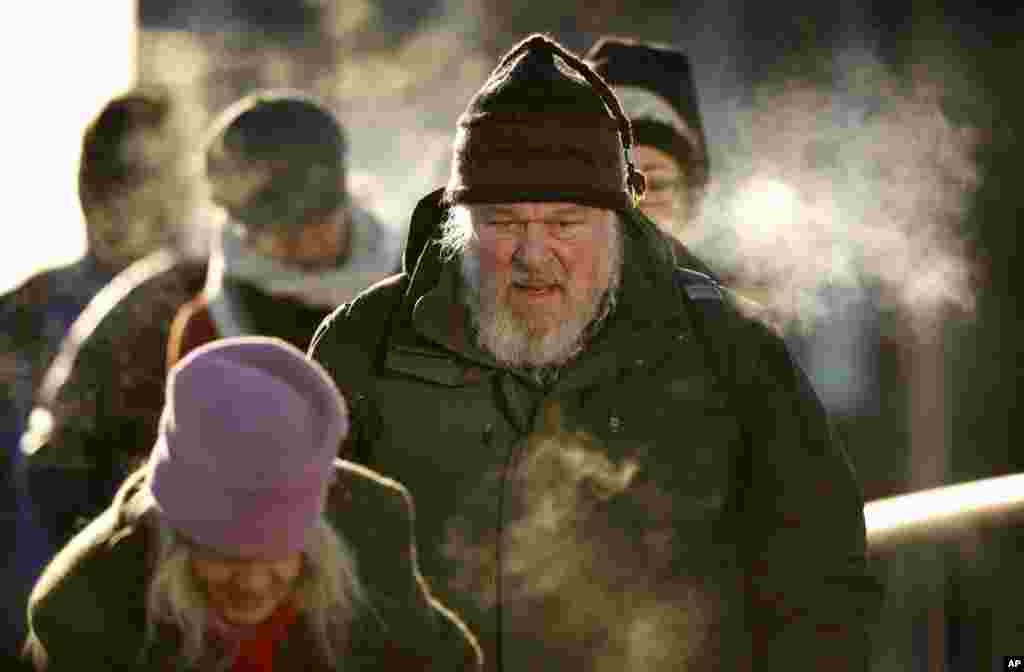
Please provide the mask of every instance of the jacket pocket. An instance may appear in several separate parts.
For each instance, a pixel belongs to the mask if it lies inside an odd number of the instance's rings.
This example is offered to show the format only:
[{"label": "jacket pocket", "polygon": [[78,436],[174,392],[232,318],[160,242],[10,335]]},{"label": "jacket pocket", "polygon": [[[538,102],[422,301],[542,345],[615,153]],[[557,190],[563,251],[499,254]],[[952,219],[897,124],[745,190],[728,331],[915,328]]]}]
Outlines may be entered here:
[{"label": "jacket pocket", "polygon": [[459,387],[478,384],[486,377],[487,370],[458,360],[446,353],[413,348],[405,346],[394,346],[386,352],[385,367],[391,371],[448,387]]}]

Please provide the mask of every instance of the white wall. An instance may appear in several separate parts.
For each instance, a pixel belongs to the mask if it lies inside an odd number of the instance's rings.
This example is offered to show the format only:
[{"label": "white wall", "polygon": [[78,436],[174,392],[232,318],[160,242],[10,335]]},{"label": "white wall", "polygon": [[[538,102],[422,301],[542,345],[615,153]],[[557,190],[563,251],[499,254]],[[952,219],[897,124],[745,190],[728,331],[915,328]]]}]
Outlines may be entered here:
[{"label": "white wall", "polygon": [[6,4],[0,26],[0,53],[3,99],[0,103],[0,237],[0,292],[5,292],[39,269],[73,261],[85,251],[85,234],[76,194],[77,161],[82,131],[108,98],[130,87],[135,82],[136,0],[100,0],[96,2],[52,2],[20,0]]}]

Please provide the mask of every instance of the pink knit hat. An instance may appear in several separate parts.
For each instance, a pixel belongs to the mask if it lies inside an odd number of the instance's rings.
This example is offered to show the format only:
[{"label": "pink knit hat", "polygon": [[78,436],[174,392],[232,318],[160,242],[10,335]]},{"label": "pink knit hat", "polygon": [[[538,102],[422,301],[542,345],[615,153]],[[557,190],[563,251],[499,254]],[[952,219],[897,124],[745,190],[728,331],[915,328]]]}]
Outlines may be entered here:
[{"label": "pink knit hat", "polygon": [[194,542],[231,557],[276,559],[303,548],[322,510],[335,456],[348,430],[347,410],[342,396],[325,370],[283,339],[260,337],[240,337],[218,340],[194,350],[169,372],[159,434],[150,458],[152,470],[150,488],[157,507],[168,524]]}]

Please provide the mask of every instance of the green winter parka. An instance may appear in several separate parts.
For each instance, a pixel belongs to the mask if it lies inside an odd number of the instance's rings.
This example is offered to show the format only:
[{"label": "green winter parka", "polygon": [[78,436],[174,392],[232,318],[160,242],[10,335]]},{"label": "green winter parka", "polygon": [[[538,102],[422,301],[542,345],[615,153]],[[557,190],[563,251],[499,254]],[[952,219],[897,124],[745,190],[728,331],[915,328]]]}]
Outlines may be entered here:
[{"label": "green winter parka", "polygon": [[[476,345],[459,294],[458,260],[443,261],[436,241],[445,214],[437,191],[421,201],[413,215],[403,273],[377,284],[327,317],[314,338],[309,353],[330,372],[351,403],[354,429],[342,451],[404,484],[417,501],[417,534],[423,571],[445,601],[463,615],[482,643],[487,669],[522,670],[594,669],[699,670],[867,670],[868,634],[882,590],[868,571],[862,499],[848,460],[832,433],[823,407],[779,337],[725,294],[721,324],[698,326],[673,275],[676,271],[666,240],[638,210],[624,211],[624,268],[615,311],[582,353],[544,384],[522,371],[505,369]],[[712,358],[702,334],[725,341],[722,362]]]}]

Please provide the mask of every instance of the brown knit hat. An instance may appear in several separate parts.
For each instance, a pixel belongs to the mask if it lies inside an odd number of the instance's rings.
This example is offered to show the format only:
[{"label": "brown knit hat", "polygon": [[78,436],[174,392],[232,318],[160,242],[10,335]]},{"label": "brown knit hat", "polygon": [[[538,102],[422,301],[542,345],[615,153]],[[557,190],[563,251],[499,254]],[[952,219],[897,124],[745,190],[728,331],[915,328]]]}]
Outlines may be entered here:
[{"label": "brown knit hat", "polygon": [[447,203],[492,203],[562,201],[622,211],[636,204],[644,193],[645,181],[630,159],[629,151],[633,144],[631,127],[611,89],[586,63],[549,37],[537,33],[525,39],[506,54],[459,119],[455,138],[451,176],[444,195]]}]

